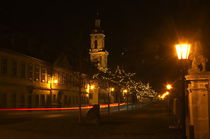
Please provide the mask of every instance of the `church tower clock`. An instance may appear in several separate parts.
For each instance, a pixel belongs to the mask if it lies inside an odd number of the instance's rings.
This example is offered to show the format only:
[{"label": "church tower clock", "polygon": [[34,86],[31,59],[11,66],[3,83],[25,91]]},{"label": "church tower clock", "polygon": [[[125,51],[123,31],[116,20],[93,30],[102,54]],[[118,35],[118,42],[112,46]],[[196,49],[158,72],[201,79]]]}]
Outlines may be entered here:
[{"label": "church tower clock", "polygon": [[91,34],[90,35],[90,45],[91,47],[89,51],[91,63],[92,62],[96,63],[96,65],[98,69],[99,70],[103,72],[106,72],[107,70],[107,61],[109,53],[105,50],[105,46],[104,42],[105,36],[103,30],[101,28],[101,20],[97,17],[95,20],[95,24],[94,29],[93,29]]}]

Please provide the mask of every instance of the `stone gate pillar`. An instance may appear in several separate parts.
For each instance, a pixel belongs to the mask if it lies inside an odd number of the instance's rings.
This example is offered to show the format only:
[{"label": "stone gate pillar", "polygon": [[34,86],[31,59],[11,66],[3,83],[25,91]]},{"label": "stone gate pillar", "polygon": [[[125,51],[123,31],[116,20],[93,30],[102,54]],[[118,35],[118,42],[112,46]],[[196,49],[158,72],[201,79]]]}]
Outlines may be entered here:
[{"label": "stone gate pillar", "polygon": [[193,135],[195,139],[208,139],[210,138],[209,134],[210,126],[210,104],[210,97],[209,90],[210,72],[201,72],[199,73],[192,73],[186,76],[185,76],[188,83],[187,92],[188,92],[187,97],[188,100],[187,101],[188,103],[186,104],[188,108],[187,114],[188,116],[186,122],[187,126],[187,131],[188,135],[187,135],[189,139],[192,138]]}]

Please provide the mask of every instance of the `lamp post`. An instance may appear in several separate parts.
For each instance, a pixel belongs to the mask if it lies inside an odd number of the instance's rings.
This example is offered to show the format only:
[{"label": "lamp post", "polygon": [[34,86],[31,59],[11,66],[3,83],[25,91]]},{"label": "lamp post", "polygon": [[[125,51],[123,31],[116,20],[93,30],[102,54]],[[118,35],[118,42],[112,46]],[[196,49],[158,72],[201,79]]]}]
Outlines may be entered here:
[{"label": "lamp post", "polygon": [[115,88],[112,87],[108,88],[108,116],[110,116],[110,93],[114,91],[114,89]]},{"label": "lamp post", "polygon": [[[171,114],[170,104],[170,100],[171,98],[169,93],[168,98],[168,117],[169,127],[170,129],[170,120],[171,122],[170,118]],[[166,84],[166,88],[167,92],[171,91],[173,87],[172,86],[171,84]]]},{"label": "lamp post", "polygon": [[127,110],[128,112],[128,90],[127,89],[123,89],[123,94],[126,94],[126,98]]},{"label": "lamp post", "polygon": [[182,100],[182,124],[181,122],[182,126],[182,138],[185,139],[186,139],[186,107],[185,109],[186,105],[185,90],[185,65],[188,59],[190,52],[191,45],[186,43],[181,43],[183,44],[177,44],[175,45],[178,58],[180,61],[182,65],[182,96],[181,94]]}]

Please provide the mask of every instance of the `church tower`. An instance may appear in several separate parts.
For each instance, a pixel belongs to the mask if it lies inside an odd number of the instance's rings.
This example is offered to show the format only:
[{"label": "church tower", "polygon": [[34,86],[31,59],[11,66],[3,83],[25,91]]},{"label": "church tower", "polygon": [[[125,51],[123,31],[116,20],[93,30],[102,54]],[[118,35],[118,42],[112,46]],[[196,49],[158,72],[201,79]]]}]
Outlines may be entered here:
[{"label": "church tower", "polygon": [[109,53],[105,50],[105,46],[104,42],[105,36],[103,30],[101,28],[101,21],[99,17],[98,16],[97,14],[97,18],[95,20],[95,24],[94,29],[93,29],[91,34],[90,35],[90,45],[91,47],[89,51],[90,57],[91,62],[93,62],[97,64],[98,71],[99,70],[103,72],[106,72],[107,70],[107,61]]}]

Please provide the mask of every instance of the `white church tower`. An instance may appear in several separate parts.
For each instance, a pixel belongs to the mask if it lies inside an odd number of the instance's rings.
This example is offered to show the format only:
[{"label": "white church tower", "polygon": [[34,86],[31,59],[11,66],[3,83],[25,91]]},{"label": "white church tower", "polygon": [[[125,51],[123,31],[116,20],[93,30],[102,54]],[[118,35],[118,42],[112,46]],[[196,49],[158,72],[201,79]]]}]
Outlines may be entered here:
[{"label": "white church tower", "polygon": [[106,72],[107,70],[107,61],[109,53],[105,50],[105,46],[104,42],[105,36],[103,30],[101,28],[101,21],[97,15],[97,18],[95,20],[95,26],[90,35],[90,43],[91,47],[89,51],[90,57],[91,62],[95,62],[97,65],[98,70],[103,71],[101,72]]}]

